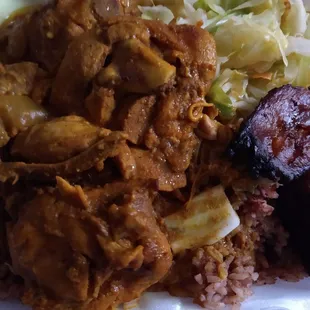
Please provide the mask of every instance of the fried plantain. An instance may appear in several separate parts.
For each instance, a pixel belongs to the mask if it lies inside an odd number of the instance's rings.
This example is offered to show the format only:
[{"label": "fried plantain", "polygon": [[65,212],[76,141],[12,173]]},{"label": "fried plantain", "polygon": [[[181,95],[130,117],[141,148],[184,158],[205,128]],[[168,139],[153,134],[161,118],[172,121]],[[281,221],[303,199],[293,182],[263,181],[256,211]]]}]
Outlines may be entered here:
[{"label": "fried plantain", "polygon": [[279,180],[283,182],[291,181],[299,177],[310,169],[310,90],[300,87],[294,87],[290,85],[286,85],[279,88],[276,88],[271,91],[261,100],[259,105],[249,118],[245,121],[235,139],[231,144],[228,151],[229,155],[238,163],[246,163],[252,175],[256,177],[261,176]]}]

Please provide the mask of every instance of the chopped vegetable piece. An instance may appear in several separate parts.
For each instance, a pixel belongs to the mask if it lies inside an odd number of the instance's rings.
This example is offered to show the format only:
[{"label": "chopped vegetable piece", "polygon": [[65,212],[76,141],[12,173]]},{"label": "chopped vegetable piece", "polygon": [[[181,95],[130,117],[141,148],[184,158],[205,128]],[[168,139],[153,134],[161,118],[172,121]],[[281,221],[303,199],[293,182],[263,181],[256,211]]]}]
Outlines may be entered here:
[{"label": "chopped vegetable piece", "polygon": [[164,221],[168,230],[170,238],[170,242],[172,249],[175,254],[183,250],[207,245],[211,245],[222,239],[237,227],[240,225],[240,219],[232,207],[224,191],[223,187],[220,185],[215,187],[208,189],[195,197],[187,203],[186,207],[182,210],[166,217]]}]

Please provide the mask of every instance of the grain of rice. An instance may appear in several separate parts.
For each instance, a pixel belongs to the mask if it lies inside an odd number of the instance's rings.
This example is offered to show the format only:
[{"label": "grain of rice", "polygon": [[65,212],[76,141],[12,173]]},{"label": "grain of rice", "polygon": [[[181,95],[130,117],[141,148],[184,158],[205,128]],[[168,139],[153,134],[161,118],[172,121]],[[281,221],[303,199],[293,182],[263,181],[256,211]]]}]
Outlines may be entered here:
[{"label": "grain of rice", "polygon": [[201,285],[203,284],[203,279],[201,274],[197,274],[194,278],[195,278],[196,282]]},{"label": "grain of rice", "polygon": [[218,294],[215,294],[213,297],[212,301],[218,303],[216,302],[220,302],[222,298],[222,296]]},{"label": "grain of rice", "polygon": [[248,278],[249,275],[246,273],[242,273],[244,274],[240,273],[240,274],[236,273],[233,273],[229,274],[228,278],[232,280],[246,280],[244,279]]},{"label": "grain of rice", "polygon": [[227,295],[227,291],[226,287],[221,287],[218,289],[218,293],[223,296],[226,295]]},{"label": "grain of rice", "polygon": [[221,279],[217,276],[207,276],[207,281],[210,283],[215,283],[220,281]]},{"label": "grain of rice", "polygon": [[206,299],[205,295],[201,294],[199,298],[199,299],[201,302],[205,302],[206,300]]}]

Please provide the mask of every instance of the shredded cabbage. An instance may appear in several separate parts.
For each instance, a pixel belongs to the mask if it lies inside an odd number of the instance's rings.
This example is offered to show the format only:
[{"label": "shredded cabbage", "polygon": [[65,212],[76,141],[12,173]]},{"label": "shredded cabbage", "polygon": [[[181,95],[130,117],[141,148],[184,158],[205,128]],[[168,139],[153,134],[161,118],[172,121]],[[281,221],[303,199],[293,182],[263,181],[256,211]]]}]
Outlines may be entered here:
[{"label": "shredded cabbage", "polygon": [[167,23],[169,19],[173,20],[178,24],[198,24],[213,34],[217,45],[218,60],[216,78],[211,88],[207,99],[215,104],[218,108],[222,117],[229,119],[239,113],[243,115],[251,113],[260,100],[271,89],[288,83],[306,87],[310,86],[310,17],[306,11],[310,11],[310,0],[244,0],[154,0],[155,6],[152,13],[150,8],[144,11],[143,18],[160,19]]},{"label": "shredded cabbage", "polygon": [[184,0],[183,17],[178,17],[176,20],[178,25],[179,24],[191,24],[195,25],[199,22],[202,22],[202,27],[205,28],[209,23],[209,21],[206,12],[200,8],[196,9],[195,8],[194,6],[195,0]]},{"label": "shredded cabbage", "polygon": [[286,50],[286,54],[289,55],[293,53],[296,53],[305,56],[310,56],[310,39],[308,39],[301,37],[295,37],[289,36],[288,39],[288,46]]},{"label": "shredded cabbage", "polygon": [[222,117],[228,119],[235,115],[236,107],[240,102],[244,102],[246,100],[247,94],[246,92],[248,84],[248,77],[245,73],[235,70],[225,69],[213,84],[209,92],[208,96],[209,102],[214,103],[219,110]]},{"label": "shredded cabbage", "polygon": [[308,56],[304,56],[296,54],[292,54],[294,55],[289,56],[289,64],[285,69],[285,77],[288,83],[290,83],[296,86],[310,87],[310,57]]},{"label": "shredded cabbage", "polygon": [[231,68],[238,68],[251,67],[259,71],[262,65],[265,69],[265,65],[270,68],[274,62],[282,58],[285,63],[286,61],[286,57],[284,52],[288,43],[286,38],[280,29],[279,24],[272,12],[266,11],[258,15],[251,14],[239,16],[233,16],[217,30],[214,36],[217,46],[218,55],[221,57],[228,57],[229,59],[225,66]]}]

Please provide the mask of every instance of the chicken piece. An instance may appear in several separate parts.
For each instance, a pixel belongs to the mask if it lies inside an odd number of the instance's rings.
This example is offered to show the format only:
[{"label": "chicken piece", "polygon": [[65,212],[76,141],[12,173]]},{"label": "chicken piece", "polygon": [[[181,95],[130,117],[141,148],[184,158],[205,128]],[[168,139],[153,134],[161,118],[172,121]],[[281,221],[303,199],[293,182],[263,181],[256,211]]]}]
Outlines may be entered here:
[{"label": "chicken piece", "polygon": [[259,175],[275,179],[280,178],[282,182],[294,180],[310,169],[310,90],[303,88],[286,85],[270,91],[267,96],[262,99],[259,105],[246,122],[242,126],[240,131],[236,138],[231,145],[229,151],[230,155],[238,162],[247,164],[252,174],[257,178]]},{"label": "chicken piece", "polygon": [[106,204],[106,194],[104,189],[83,190],[80,186],[72,186],[62,179],[58,177],[58,189],[39,194],[22,208],[16,223],[11,223],[8,228],[8,238],[14,271],[24,278],[28,291],[24,296],[23,301],[33,306],[34,309],[55,309],[56,305],[65,309],[99,309],[103,310],[138,297],[147,288],[161,279],[168,271],[172,262],[172,257],[168,241],[157,225],[153,212],[151,200],[147,191],[133,189],[121,194],[118,204]]},{"label": "chicken piece", "polygon": [[33,88],[31,92],[30,96],[34,102],[40,105],[43,105],[47,100],[49,96],[52,86],[52,84],[53,80],[44,76],[40,76],[35,80]]},{"label": "chicken piece", "polygon": [[56,176],[69,177],[78,177],[79,174],[94,167],[99,168],[103,166],[103,162],[109,157],[114,157],[119,154],[121,142],[126,139],[126,135],[120,132],[114,132],[108,133],[108,131],[106,137],[94,144],[83,152],[73,157],[61,162],[51,164],[39,163],[28,164],[23,162],[0,162],[0,181],[5,182],[9,180],[15,182],[21,177],[26,177],[27,179],[40,180],[38,181],[47,180],[52,181]]},{"label": "chicken piece", "polygon": [[97,19],[104,21],[109,18],[117,16],[121,16],[125,14],[134,14],[138,11],[137,4],[137,0],[125,0],[127,1],[119,0],[88,0],[84,1],[76,0],[57,0],[57,8],[62,15],[67,17],[74,23],[81,26],[85,30],[89,30],[93,28],[97,25]]},{"label": "chicken piece", "polygon": [[165,50],[185,51],[185,49],[181,42],[180,42],[170,26],[163,23],[163,22],[151,20],[144,20],[143,22],[147,27],[149,31],[151,37],[157,45],[161,48]]},{"label": "chicken piece", "polygon": [[120,18],[114,18],[115,22],[107,29],[107,34],[110,44],[116,43],[120,41],[127,40],[132,38],[136,38],[140,40],[143,44],[150,45],[150,34],[148,29],[142,20],[135,18],[129,18],[127,17],[124,21],[124,17]]},{"label": "chicken piece", "polygon": [[136,162],[134,157],[131,152],[131,150],[125,141],[123,144],[120,148],[119,154],[117,155],[115,159],[123,176],[123,178],[127,180],[135,177],[136,173]]},{"label": "chicken piece", "polygon": [[2,61],[5,60],[4,63],[14,63],[22,60],[23,56],[25,56],[27,48],[27,41],[25,28],[31,14],[25,14],[27,15],[16,16],[13,21],[10,22],[6,25],[1,25],[0,34],[0,40],[1,48],[4,52],[4,57],[1,57]]},{"label": "chicken piece", "polygon": [[144,136],[151,124],[154,108],[156,101],[156,96],[146,96],[131,102],[127,102],[123,104],[117,116],[118,121],[119,125],[118,128],[128,134],[128,140],[135,144],[140,144],[144,141]]},{"label": "chicken piece", "polygon": [[109,20],[114,18],[119,15],[121,18],[125,18],[130,15],[139,16],[140,12],[137,5],[142,3],[138,0],[104,0],[106,1],[98,0],[93,0],[93,9],[97,18],[100,23],[104,23],[109,22]]},{"label": "chicken piece", "polygon": [[[99,247],[91,248],[94,243],[88,238],[92,235],[86,233],[85,229],[89,229],[96,237],[96,232],[99,234],[101,226],[103,226],[102,230],[106,230],[105,223],[101,224],[100,221],[93,220],[91,215],[75,206],[66,203],[60,196],[46,194],[44,195],[39,195],[26,205],[27,211],[20,215],[18,222],[14,225],[13,223],[8,231],[11,255],[14,269],[16,272],[25,278],[27,284],[30,286],[32,281],[36,281],[39,286],[60,298],[75,301],[84,301],[87,299],[89,283],[89,263],[84,255],[91,254],[91,250],[100,255]],[[70,248],[70,241],[76,244],[72,251]],[[82,249],[79,248],[85,246],[87,247]],[[69,237],[65,235],[69,233]]]},{"label": "chicken piece", "polygon": [[0,70],[0,95],[29,95],[33,87],[38,70],[38,65],[34,63],[28,62],[19,63],[10,65],[4,65],[3,70]]},{"label": "chicken piece", "polygon": [[173,172],[165,162],[165,161],[152,155],[150,151],[143,150],[141,149],[131,148],[131,152],[136,164],[136,174],[134,178],[147,181],[148,180],[156,180],[156,185],[158,190],[167,192],[172,191],[178,188],[186,187],[186,177],[184,173],[177,173]]},{"label": "chicken piece", "polygon": [[[49,72],[55,72],[65,54],[69,44],[73,39],[75,34],[66,27],[66,22],[56,10],[48,6],[47,7],[33,14],[26,30],[29,49],[31,59],[40,64],[40,66]],[[82,29],[78,33],[79,36],[83,31]]]},{"label": "chicken piece", "polygon": [[[155,213],[156,213],[159,218],[164,218],[182,209],[186,201],[186,197],[181,197],[184,199],[180,200],[175,196],[177,195],[167,195],[164,193],[160,193],[158,192],[154,199],[153,204]],[[179,192],[177,189],[174,193]]]},{"label": "chicken piece", "polygon": [[26,95],[31,97],[33,101],[41,105],[46,98],[51,88],[52,82],[51,78],[47,76],[47,73],[38,67],[37,63],[25,62],[2,66],[0,65],[0,95]]},{"label": "chicken piece", "polygon": [[106,134],[106,130],[95,126],[86,121],[84,118],[77,116],[67,116],[65,117],[57,118],[51,121],[36,125],[18,135],[14,141],[11,150],[12,155],[25,160],[31,163],[56,163],[64,161],[71,158],[84,151],[97,142]]},{"label": "chicken piece", "polygon": [[85,102],[85,106],[92,120],[97,124],[101,126],[105,126],[109,121],[115,108],[116,104],[114,96],[114,90],[100,87],[98,90],[94,89],[91,94],[87,97]]},{"label": "chicken piece", "polygon": [[214,38],[207,32],[199,27],[188,25],[166,25],[160,22],[146,20],[145,22],[150,32],[151,37],[164,51],[165,59],[177,67],[177,84],[186,90],[197,89],[200,96],[204,97],[208,90],[215,75],[216,67],[216,48]]},{"label": "chicken piece", "polygon": [[180,76],[177,82],[184,90],[191,90],[194,86],[203,98],[207,93],[215,76],[216,66],[216,48],[214,39],[208,32],[199,27],[187,25],[180,25],[178,26],[174,25],[169,27],[171,27],[175,33],[178,40],[183,46],[184,51],[173,53],[176,59],[175,61],[179,60],[181,64],[178,72]]},{"label": "chicken piece", "polygon": [[190,93],[184,93],[181,91],[174,90],[166,95],[161,96],[157,105],[157,108],[154,114],[155,116],[153,124],[146,133],[145,138],[145,143],[148,148],[152,150],[159,149],[164,154],[167,161],[170,165],[173,171],[183,173],[189,166],[193,153],[199,142],[199,140],[195,134],[194,129],[197,124],[192,122],[188,119],[188,110],[191,105],[200,99],[196,97],[195,89],[192,94]]},{"label": "chicken piece", "polygon": [[110,48],[89,35],[85,35],[78,38],[71,43],[62,62],[53,84],[51,98],[51,102],[57,111],[59,113],[68,114],[77,113],[81,113],[83,106],[83,102],[85,98],[85,94],[88,84],[96,75],[104,64],[106,58],[110,50]]},{"label": "chicken piece", "polygon": [[48,114],[46,110],[42,107],[34,103],[29,97],[25,96],[0,95],[0,112],[1,136],[0,147],[5,145],[9,141],[10,137],[14,137],[16,135],[21,131],[25,130],[29,127],[44,122],[48,118]]},{"label": "chicken piece", "polygon": [[[108,19],[111,17],[119,16],[124,14],[124,8],[122,4],[121,0],[108,0],[104,1],[98,0],[93,0],[93,9],[97,16],[104,20]],[[125,2],[129,2],[131,1],[127,1]]]},{"label": "chicken piece", "polygon": [[[56,10],[63,16],[64,16],[76,24],[83,28],[84,31],[88,31],[94,27],[96,23],[96,19],[93,12],[93,0],[86,0],[82,1],[78,0],[58,0]],[[104,3],[105,1],[101,1]]]},{"label": "chicken piece", "polygon": [[148,93],[155,90],[159,87],[174,80],[176,68],[165,61],[161,58],[151,49],[137,39],[133,38],[119,42],[113,53],[112,62],[109,66],[101,70],[98,76],[98,83],[103,86],[109,86],[118,85],[125,91],[136,93]]}]

